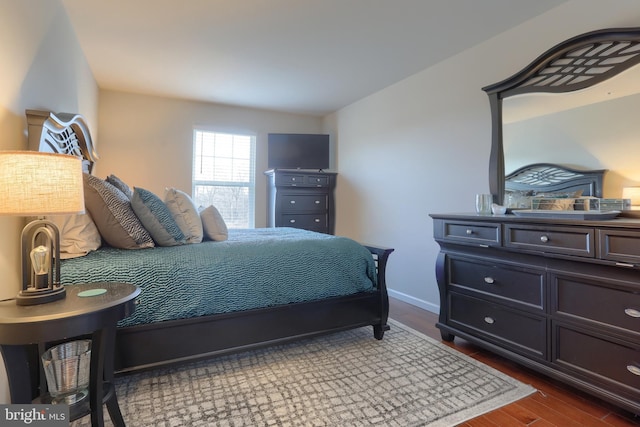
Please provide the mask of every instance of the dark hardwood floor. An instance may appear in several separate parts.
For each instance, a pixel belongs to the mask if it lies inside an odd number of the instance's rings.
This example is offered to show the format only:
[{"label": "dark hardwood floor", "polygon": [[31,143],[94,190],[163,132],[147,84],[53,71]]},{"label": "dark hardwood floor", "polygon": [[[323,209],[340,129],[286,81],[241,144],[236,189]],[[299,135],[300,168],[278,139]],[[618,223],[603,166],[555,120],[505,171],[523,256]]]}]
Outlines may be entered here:
[{"label": "dark hardwood floor", "polygon": [[[526,368],[484,350],[460,338],[456,338],[453,343],[443,342],[443,343],[508,375],[536,388],[538,392],[516,402],[462,424],[461,427],[529,426],[542,427],[552,426],[565,427],[612,426],[640,426],[640,418],[601,400]],[[439,341],[441,332],[435,326],[438,315],[392,298],[390,298],[390,317]]]}]

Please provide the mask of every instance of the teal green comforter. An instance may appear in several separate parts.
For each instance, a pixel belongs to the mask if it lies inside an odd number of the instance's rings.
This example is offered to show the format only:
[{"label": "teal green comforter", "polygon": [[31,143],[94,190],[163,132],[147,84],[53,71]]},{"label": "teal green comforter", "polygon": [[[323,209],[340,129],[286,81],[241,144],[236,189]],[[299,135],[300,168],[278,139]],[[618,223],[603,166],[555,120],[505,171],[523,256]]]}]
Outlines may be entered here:
[{"label": "teal green comforter", "polygon": [[228,241],[134,250],[102,248],[83,257],[61,261],[61,277],[65,284],[108,281],[126,282],[137,285],[142,289],[134,314],[120,322],[120,327],[295,303],[373,291],[376,285],[375,265],[368,250],[351,239],[290,228],[264,228],[262,229],[230,230]]}]

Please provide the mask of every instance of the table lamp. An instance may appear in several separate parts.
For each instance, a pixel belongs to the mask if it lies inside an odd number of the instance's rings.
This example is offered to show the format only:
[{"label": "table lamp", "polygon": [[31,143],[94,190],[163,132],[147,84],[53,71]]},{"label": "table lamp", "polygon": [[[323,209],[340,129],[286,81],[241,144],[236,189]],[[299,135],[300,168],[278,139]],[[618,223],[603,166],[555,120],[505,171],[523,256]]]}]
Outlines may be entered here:
[{"label": "table lamp", "polygon": [[636,186],[632,187],[623,187],[623,191],[622,198],[625,199],[630,199],[631,203],[632,209],[640,209],[640,187]]},{"label": "table lamp", "polygon": [[84,213],[84,204],[83,181],[81,159],[75,156],[31,151],[0,151],[0,215],[35,216],[39,218],[25,225],[21,237],[22,275],[22,288],[16,298],[17,305],[31,305],[47,303],[65,298],[65,288],[60,282],[60,243],[59,230],[53,222],[44,219],[45,215]]}]

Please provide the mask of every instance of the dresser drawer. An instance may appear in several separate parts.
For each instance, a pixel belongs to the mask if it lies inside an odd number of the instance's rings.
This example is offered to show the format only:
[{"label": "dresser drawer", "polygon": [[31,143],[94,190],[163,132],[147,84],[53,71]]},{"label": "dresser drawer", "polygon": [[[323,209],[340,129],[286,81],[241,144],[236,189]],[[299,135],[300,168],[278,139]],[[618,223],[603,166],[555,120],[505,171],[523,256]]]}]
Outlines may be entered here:
[{"label": "dresser drawer", "polygon": [[485,246],[500,246],[501,242],[501,229],[500,224],[490,223],[476,223],[449,221],[444,221],[442,224],[442,238],[451,242]]},{"label": "dresser drawer", "polygon": [[640,233],[631,231],[605,230],[598,230],[599,242],[599,258],[634,264],[640,264]]},{"label": "dresser drawer", "polygon": [[567,275],[551,275],[551,293],[556,296],[551,298],[555,306],[551,308],[556,314],[568,316],[589,322],[595,325],[600,324],[624,329],[624,332],[635,334],[640,337],[640,284],[636,290],[625,290],[602,286],[597,283]]},{"label": "dresser drawer", "polygon": [[449,324],[472,333],[478,333],[484,336],[489,340],[498,341],[503,345],[515,351],[539,358],[546,358],[546,321],[544,317],[532,315],[521,311],[473,297],[451,292],[449,296]]},{"label": "dresser drawer", "polygon": [[532,226],[512,224],[505,224],[505,247],[536,251],[580,256],[587,257],[595,257],[594,238],[595,232],[592,228],[570,227],[540,226]]},{"label": "dresser drawer", "polygon": [[289,194],[285,194],[280,196],[279,200],[281,212],[325,212],[328,208],[328,196],[325,194],[309,195]]},{"label": "dresser drawer", "polygon": [[594,382],[604,384],[615,388],[617,393],[625,394],[636,401],[640,399],[640,344],[635,343],[611,340],[603,336],[594,336],[588,333],[579,331],[561,324],[554,324],[554,335],[553,362],[566,369],[591,378]]},{"label": "dresser drawer", "polygon": [[278,226],[299,228],[326,233],[328,232],[328,216],[324,214],[315,215],[313,214],[284,214],[280,216],[281,223],[275,225]]},{"label": "dresser drawer", "polygon": [[543,269],[529,268],[517,268],[491,263],[448,256],[449,280],[450,286],[487,294],[502,300],[523,303],[543,310],[544,298],[545,273]]}]

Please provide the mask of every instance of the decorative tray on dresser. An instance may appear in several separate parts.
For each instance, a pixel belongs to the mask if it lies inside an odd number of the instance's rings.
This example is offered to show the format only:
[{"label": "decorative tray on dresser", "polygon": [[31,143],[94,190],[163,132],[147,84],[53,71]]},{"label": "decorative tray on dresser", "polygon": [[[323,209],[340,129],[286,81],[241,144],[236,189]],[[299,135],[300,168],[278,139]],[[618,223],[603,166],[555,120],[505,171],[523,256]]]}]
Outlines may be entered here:
[{"label": "decorative tray on dresser", "polygon": [[435,239],[441,248],[436,267],[441,303],[438,327],[444,340],[452,341],[456,335],[536,370],[600,397],[640,415],[640,219],[622,218],[603,221],[518,217],[514,215],[432,214]]}]

